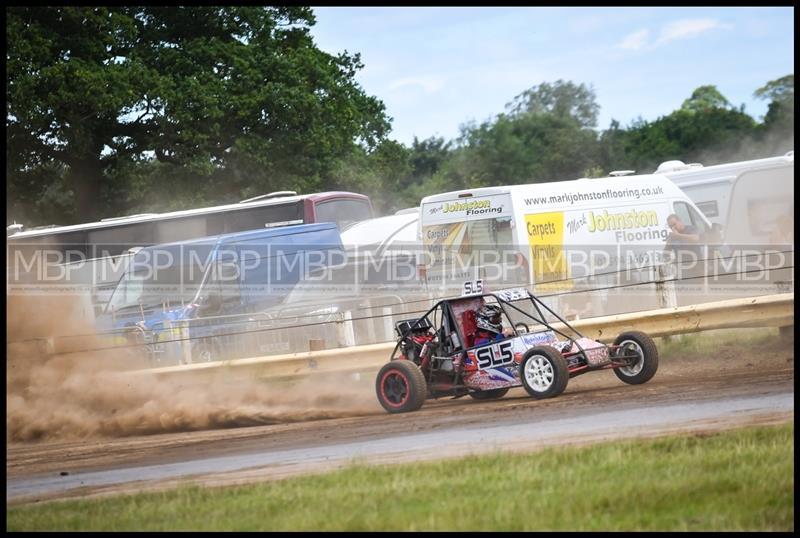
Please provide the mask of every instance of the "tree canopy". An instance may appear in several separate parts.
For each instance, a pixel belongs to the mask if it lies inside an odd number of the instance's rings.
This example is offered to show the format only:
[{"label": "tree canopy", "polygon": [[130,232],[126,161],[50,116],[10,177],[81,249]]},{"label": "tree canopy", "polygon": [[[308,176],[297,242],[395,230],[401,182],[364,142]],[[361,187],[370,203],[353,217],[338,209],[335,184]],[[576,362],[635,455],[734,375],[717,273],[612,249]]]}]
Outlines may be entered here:
[{"label": "tree canopy", "polygon": [[681,109],[690,112],[706,111],[712,109],[726,109],[731,107],[731,103],[722,95],[714,85],[705,85],[697,88],[693,91],[691,96],[683,102]]},{"label": "tree canopy", "polygon": [[791,74],[769,82],[754,92],[755,97],[761,99],[769,99],[768,111],[765,117],[764,122],[766,126],[780,129],[793,131],[794,107],[794,76]]},{"label": "tree canopy", "polygon": [[[785,127],[793,125],[793,74],[768,83],[756,92],[756,96],[771,100],[764,123],[759,123],[741,109],[737,109],[714,85],[702,85],[695,89],[678,110],[652,121],[636,120],[625,128],[614,119],[608,128],[599,132],[593,129],[599,108],[592,87],[563,81],[536,85],[517,96],[506,108],[507,112],[480,123],[466,123],[447,157],[441,160],[436,171],[419,171],[405,193],[404,206],[418,203],[420,196],[455,189],[495,185],[565,180],[606,174],[613,170],[630,169],[647,174],[667,160],[701,161],[708,165],[734,160],[777,155],[793,148],[793,132]],[[423,145],[414,143],[410,162],[417,162],[416,155],[426,152]]]},{"label": "tree canopy", "polygon": [[[338,158],[352,151],[354,144],[372,150],[384,139],[390,125],[381,101],[365,93],[353,79],[362,66],[358,54],[331,55],[317,48],[308,31],[315,21],[311,9],[300,7],[16,7],[7,9],[7,174],[15,195],[29,204],[60,183],[80,219],[87,220],[138,202],[142,192],[166,194],[184,189],[212,198],[251,195],[298,182],[311,189],[322,187],[322,179]],[[128,173],[143,164],[136,174]]]},{"label": "tree canopy", "polygon": [[581,128],[592,128],[596,127],[599,108],[593,88],[582,84],[576,84],[570,81],[559,80],[554,83],[543,82],[521,93],[510,103],[506,107],[514,117],[524,114],[541,114],[550,115],[562,118],[572,118]]}]

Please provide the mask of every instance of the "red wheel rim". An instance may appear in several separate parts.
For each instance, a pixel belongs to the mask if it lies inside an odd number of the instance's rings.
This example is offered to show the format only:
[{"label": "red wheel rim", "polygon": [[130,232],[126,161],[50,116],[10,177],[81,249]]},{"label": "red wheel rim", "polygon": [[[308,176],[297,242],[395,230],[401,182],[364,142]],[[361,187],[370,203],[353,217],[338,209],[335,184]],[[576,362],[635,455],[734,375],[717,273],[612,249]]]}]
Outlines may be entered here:
[{"label": "red wheel rim", "polygon": [[410,396],[410,392],[408,379],[401,371],[394,369],[390,369],[382,376],[380,384],[381,396],[384,402],[391,407],[400,407],[406,403]]}]

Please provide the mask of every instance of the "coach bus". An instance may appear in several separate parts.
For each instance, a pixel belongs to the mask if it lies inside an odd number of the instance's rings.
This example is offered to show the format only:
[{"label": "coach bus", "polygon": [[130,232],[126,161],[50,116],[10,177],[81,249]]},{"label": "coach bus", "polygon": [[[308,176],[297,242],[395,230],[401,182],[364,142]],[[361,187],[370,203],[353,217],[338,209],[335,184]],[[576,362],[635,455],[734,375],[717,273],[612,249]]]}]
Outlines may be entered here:
[{"label": "coach bus", "polygon": [[202,237],[281,226],[322,222],[334,222],[340,230],[351,224],[374,216],[370,198],[358,193],[336,191],[299,195],[292,191],[281,191],[243,200],[239,203],[163,213],[150,213],[103,219],[98,222],[64,226],[49,226],[25,230],[17,223],[7,228],[7,290],[13,294],[15,285],[38,285],[52,283],[89,291],[95,311],[102,307],[125,269],[132,254],[140,248],[152,245],[188,240]]}]

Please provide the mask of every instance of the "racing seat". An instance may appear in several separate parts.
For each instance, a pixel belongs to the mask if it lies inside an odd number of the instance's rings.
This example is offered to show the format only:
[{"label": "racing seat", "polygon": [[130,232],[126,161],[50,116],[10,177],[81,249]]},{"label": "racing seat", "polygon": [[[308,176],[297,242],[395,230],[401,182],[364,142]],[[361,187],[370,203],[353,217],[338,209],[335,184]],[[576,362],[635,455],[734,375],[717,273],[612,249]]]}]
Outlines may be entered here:
[{"label": "racing seat", "polygon": [[477,325],[475,311],[473,310],[467,310],[462,313],[462,317],[461,321],[464,337],[466,341],[464,345],[468,348],[475,346],[474,345],[475,334],[477,330]]}]

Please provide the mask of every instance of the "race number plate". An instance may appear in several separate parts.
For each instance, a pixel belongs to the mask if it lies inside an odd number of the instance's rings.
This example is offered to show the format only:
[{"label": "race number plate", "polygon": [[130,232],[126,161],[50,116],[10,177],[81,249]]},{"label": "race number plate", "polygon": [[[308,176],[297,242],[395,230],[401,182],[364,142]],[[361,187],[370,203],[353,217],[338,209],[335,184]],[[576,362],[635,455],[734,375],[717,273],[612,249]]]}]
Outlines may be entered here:
[{"label": "race number plate", "polygon": [[466,281],[463,286],[461,295],[463,296],[479,294],[482,294],[484,289],[482,279],[479,279],[475,281]]},{"label": "race number plate", "polygon": [[487,369],[511,364],[514,362],[513,341],[509,340],[477,349],[474,351],[477,362],[480,370]]},{"label": "race number plate", "polygon": [[528,298],[528,293],[527,289],[523,288],[508,288],[510,289],[500,290],[494,293],[496,297],[504,301],[509,302],[522,299]]}]

